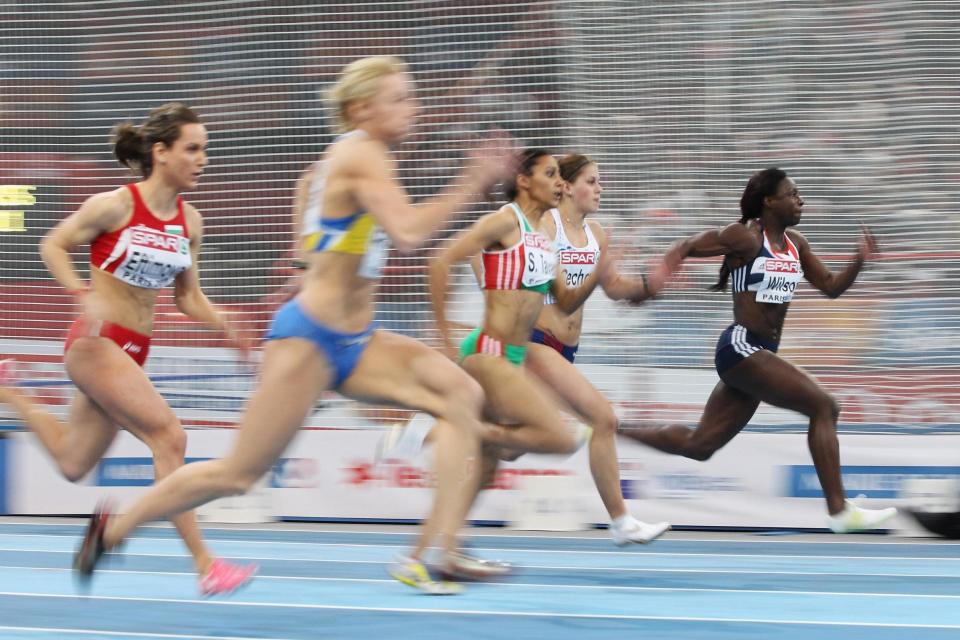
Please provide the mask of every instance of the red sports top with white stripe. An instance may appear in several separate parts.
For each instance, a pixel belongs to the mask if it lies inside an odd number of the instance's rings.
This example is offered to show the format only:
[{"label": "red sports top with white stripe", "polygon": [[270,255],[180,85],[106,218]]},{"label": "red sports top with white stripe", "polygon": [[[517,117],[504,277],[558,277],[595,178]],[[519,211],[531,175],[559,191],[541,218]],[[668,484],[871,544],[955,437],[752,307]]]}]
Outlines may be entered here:
[{"label": "red sports top with white stripe", "polygon": [[483,250],[482,255],[482,288],[489,290],[531,290],[543,293],[549,292],[557,271],[557,257],[551,240],[531,227],[517,204],[510,203],[519,221],[521,238],[515,245],[500,251]]},{"label": "red sports top with white stripe", "polygon": [[135,184],[128,184],[134,204],[132,215],[128,223],[120,229],[99,235],[91,243],[90,255],[92,265],[133,286],[159,290],[172,284],[177,275],[192,265],[189,239],[182,198],[177,198],[177,213],[172,220],[160,220],[148,209]]}]

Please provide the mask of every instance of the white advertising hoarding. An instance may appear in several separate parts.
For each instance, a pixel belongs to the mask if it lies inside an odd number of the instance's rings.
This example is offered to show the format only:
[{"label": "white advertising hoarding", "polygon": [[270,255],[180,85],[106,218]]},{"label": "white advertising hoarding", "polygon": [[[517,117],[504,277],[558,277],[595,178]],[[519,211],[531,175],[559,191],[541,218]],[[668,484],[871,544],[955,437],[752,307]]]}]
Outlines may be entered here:
[{"label": "white advertising hoarding", "polygon": [[[803,435],[743,433],[706,463],[658,453],[631,441],[619,441],[623,486],[631,512],[644,520],[668,520],[676,525],[733,527],[824,528],[825,508]],[[380,433],[372,430],[319,430],[302,432],[268,477],[266,494],[275,516],[287,518],[418,520],[427,512],[431,499],[430,448],[412,463],[375,466],[372,456]],[[16,514],[87,514],[102,497],[113,497],[122,505],[136,497],[153,479],[147,447],[123,432],[100,465],[76,485],[63,480],[30,434],[18,433],[11,438],[9,456],[9,512]],[[901,436],[877,435],[847,435],[840,438],[845,481],[850,494],[865,494],[868,504],[885,505],[898,504],[905,480],[921,478],[954,478],[960,476],[956,453],[960,436],[948,435]],[[503,465],[490,489],[484,492],[470,517],[476,521],[510,521],[522,496],[524,477],[568,476],[578,478],[587,521],[602,524],[608,520],[591,482],[584,450],[570,457],[530,455]],[[187,457],[197,459],[223,455],[235,434],[227,430],[191,431]]]}]

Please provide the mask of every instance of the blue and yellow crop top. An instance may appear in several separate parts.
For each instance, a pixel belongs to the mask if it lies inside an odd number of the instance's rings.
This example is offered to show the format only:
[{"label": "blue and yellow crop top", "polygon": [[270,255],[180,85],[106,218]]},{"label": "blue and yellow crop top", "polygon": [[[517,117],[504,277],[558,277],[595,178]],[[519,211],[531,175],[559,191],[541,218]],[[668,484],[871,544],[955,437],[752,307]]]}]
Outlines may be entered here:
[{"label": "blue and yellow crop top", "polygon": [[[359,276],[368,279],[380,279],[386,261],[389,244],[389,239],[385,231],[377,225],[373,217],[365,209],[359,209],[347,216],[338,218],[324,217],[322,210],[323,193],[326,179],[326,168],[322,163],[317,169],[317,174],[311,183],[303,217],[302,246],[305,251],[316,252],[333,252],[364,256],[356,272]],[[366,135],[363,131],[355,130],[338,137],[335,142],[352,135]]]}]

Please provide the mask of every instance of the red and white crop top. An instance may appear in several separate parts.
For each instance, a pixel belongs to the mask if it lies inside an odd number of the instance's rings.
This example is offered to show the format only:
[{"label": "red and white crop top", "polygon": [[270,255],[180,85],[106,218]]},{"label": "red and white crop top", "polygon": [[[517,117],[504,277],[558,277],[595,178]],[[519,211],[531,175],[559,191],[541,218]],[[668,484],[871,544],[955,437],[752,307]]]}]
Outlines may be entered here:
[{"label": "red and white crop top", "polygon": [[550,289],[557,272],[557,259],[553,242],[531,226],[516,203],[511,202],[510,205],[517,218],[521,234],[517,244],[502,250],[482,250],[482,261],[481,288],[488,290],[531,290],[546,294]]},{"label": "red and white crop top", "polygon": [[192,266],[188,231],[185,220],[183,200],[178,197],[176,214],[173,219],[167,221],[158,219],[147,207],[135,184],[128,184],[134,203],[133,213],[128,223],[123,228],[99,235],[91,243],[90,255],[92,265],[133,286],[152,289],[160,289],[171,285],[178,274]]}]

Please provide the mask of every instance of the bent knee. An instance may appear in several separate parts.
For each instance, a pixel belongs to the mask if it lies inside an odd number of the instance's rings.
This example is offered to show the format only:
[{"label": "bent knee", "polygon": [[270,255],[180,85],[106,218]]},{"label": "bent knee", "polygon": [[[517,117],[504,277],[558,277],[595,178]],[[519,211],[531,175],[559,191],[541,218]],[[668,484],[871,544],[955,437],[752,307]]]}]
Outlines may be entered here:
[{"label": "bent knee", "polygon": [[259,478],[251,475],[238,474],[229,478],[225,488],[226,495],[233,496],[242,495],[247,493],[253,489]]},{"label": "bent knee", "polygon": [[174,421],[152,431],[146,439],[148,445],[155,456],[168,460],[175,459],[182,462],[186,454],[187,436],[179,421]]},{"label": "bent knee", "polygon": [[88,464],[82,464],[71,462],[66,463],[59,463],[59,468],[64,478],[72,483],[76,483],[82,480],[94,467],[96,463]]},{"label": "bent knee", "polygon": [[221,495],[234,496],[248,493],[257,483],[263,474],[256,470],[244,469],[234,465],[228,460],[219,460],[216,465],[210,469],[209,473],[215,477],[220,488]]},{"label": "bent knee", "polygon": [[688,447],[683,453],[684,457],[700,462],[704,462],[710,459],[717,450],[716,448],[702,445]]},{"label": "bent knee", "polygon": [[515,461],[524,455],[526,455],[524,451],[516,449],[500,449],[497,458],[502,461],[509,461],[507,462]]},{"label": "bent knee", "polygon": [[827,418],[834,422],[838,420],[841,410],[841,406],[834,396],[826,394],[819,398],[816,408],[816,417]]},{"label": "bent knee", "polygon": [[841,412],[841,405],[833,395],[829,396],[831,415],[835,422],[838,419]]},{"label": "bent knee", "polygon": [[615,435],[619,427],[619,419],[613,410],[612,405],[606,404],[605,409],[590,421],[590,425],[594,430],[594,438],[598,435]]},{"label": "bent knee", "polygon": [[722,443],[708,440],[699,440],[692,437],[687,440],[682,453],[683,456],[696,461],[703,462],[708,460],[722,447]]},{"label": "bent knee", "polygon": [[460,411],[468,411],[478,416],[480,415],[485,402],[485,394],[480,384],[473,378],[465,374],[460,378],[451,380],[441,392],[447,403],[446,411],[448,415]]}]

